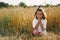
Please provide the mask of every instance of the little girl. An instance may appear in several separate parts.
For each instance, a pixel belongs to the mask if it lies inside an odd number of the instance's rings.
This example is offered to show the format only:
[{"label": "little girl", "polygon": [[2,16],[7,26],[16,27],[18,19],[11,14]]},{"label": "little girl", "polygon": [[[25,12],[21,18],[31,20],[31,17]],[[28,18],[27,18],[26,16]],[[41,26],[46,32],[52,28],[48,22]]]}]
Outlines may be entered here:
[{"label": "little girl", "polygon": [[42,36],[47,35],[46,27],[47,21],[42,9],[38,8],[35,13],[35,17],[33,21],[33,33],[34,35],[38,35]]}]

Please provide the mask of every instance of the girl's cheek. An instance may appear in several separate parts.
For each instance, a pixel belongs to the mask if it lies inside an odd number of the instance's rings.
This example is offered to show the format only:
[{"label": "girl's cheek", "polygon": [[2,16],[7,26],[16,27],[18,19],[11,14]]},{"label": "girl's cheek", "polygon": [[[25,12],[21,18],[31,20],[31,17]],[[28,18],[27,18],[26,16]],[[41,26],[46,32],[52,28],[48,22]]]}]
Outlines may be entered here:
[{"label": "girl's cheek", "polygon": [[37,17],[38,18],[40,18],[39,14]]},{"label": "girl's cheek", "polygon": [[39,14],[38,17],[41,17]]},{"label": "girl's cheek", "polygon": [[38,14],[37,17],[39,17]]},{"label": "girl's cheek", "polygon": [[43,15],[39,16],[42,17],[42,16]]}]

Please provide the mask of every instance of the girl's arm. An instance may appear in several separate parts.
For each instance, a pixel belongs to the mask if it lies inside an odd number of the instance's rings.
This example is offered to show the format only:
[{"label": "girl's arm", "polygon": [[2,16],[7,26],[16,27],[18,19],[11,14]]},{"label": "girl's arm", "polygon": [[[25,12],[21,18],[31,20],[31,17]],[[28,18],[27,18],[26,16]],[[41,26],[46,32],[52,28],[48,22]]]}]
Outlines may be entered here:
[{"label": "girl's arm", "polygon": [[42,31],[44,31],[44,28],[42,22],[41,24],[41,19],[38,19],[39,24],[41,27]]},{"label": "girl's arm", "polygon": [[38,19],[38,21],[34,29],[38,29],[38,27],[41,23],[41,19]]},{"label": "girl's arm", "polygon": [[34,29],[38,29],[38,27],[40,23],[39,21],[38,21]]},{"label": "girl's arm", "polygon": [[40,25],[43,32],[45,30],[42,23],[40,23]]}]

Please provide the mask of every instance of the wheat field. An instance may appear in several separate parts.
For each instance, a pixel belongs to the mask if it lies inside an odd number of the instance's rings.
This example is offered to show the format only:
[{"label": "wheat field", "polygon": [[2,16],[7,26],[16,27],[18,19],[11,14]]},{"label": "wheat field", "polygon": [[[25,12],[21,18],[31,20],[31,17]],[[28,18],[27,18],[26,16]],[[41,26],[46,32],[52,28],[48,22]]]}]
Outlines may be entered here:
[{"label": "wheat field", "polygon": [[42,37],[38,36],[34,37],[32,34],[32,30],[33,30],[32,26],[32,22],[34,18],[34,14],[37,8],[38,7],[28,7],[24,8],[20,7],[16,7],[2,8],[0,10],[0,40],[60,40],[60,6],[56,6],[58,7],[43,7],[43,8],[45,11],[47,15],[47,27],[48,35],[46,37]]}]

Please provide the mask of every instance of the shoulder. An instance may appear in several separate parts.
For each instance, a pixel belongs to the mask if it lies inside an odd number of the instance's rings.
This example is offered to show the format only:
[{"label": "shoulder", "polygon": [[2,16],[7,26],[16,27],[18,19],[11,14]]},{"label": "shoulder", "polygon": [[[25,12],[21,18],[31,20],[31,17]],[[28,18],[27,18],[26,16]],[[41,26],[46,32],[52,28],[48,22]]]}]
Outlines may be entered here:
[{"label": "shoulder", "polygon": [[42,19],[42,22],[47,22],[47,20],[46,19]]}]

